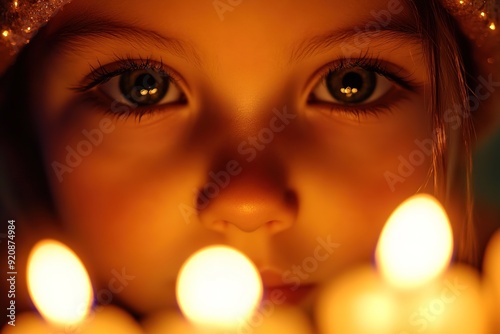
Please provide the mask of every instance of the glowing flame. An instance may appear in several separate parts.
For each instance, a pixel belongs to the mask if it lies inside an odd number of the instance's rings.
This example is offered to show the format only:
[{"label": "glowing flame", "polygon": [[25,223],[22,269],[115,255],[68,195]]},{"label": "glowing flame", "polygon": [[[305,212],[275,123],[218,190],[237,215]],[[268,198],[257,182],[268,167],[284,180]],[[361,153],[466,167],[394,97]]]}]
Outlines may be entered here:
[{"label": "glowing flame", "polygon": [[385,279],[394,285],[403,288],[412,288],[425,283],[440,275],[448,265],[451,258],[453,246],[453,237],[448,218],[443,208],[436,199],[429,195],[419,194],[404,201],[390,216],[381,234],[376,251],[377,265]]},{"label": "glowing flame", "polygon": [[28,264],[28,287],[31,298],[38,310],[49,322],[60,326],[77,324],[85,318],[92,304],[93,296],[90,279],[82,263],[73,251],[58,241],[46,239],[36,244],[29,255]]},{"label": "glowing flame", "polygon": [[177,282],[177,298],[179,305],[185,316],[194,323],[207,327],[222,328],[234,328],[242,321],[251,316],[258,305],[262,296],[262,283],[258,271],[247,257],[234,249],[224,246],[213,246],[202,249],[191,256],[181,268]]}]

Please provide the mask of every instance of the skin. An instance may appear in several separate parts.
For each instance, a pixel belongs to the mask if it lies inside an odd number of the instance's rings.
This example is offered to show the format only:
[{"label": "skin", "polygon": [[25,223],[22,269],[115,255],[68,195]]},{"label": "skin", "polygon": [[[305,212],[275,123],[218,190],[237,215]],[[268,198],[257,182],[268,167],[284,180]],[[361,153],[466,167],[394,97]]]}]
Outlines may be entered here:
[{"label": "skin", "polygon": [[[375,56],[397,73],[405,73],[419,88],[411,91],[393,82],[386,95],[369,105],[381,105],[382,112],[357,116],[341,105],[308,103],[308,98],[321,81],[326,65],[347,56],[341,40],[334,43],[327,49],[289,62],[292,48],[302,41],[334,30],[365,31],[366,22],[375,20],[370,11],[388,10],[387,0],[354,1],[346,4],[341,1],[244,1],[220,17],[211,2],[149,0],[146,5],[139,1],[121,0],[75,0],[51,21],[33,45],[30,92],[33,96],[32,112],[37,124],[47,172],[58,214],[57,220],[65,236],[83,258],[98,289],[107,287],[115,270],[134,277],[113,297],[142,314],[175,304],[175,279],[180,266],[194,252],[204,246],[226,244],[242,251],[261,269],[281,278],[266,285],[289,285],[293,283],[281,276],[313,255],[320,238],[341,245],[313,270],[300,278],[300,286],[321,284],[349,267],[370,260],[382,227],[391,212],[406,198],[425,189],[431,159],[426,154],[424,162],[392,190],[383,174],[388,171],[397,174],[401,156],[406,158],[418,148],[413,141],[433,137],[425,98],[430,92],[427,67],[421,44],[408,37],[394,37],[387,33],[365,36],[363,42],[343,41],[356,48],[355,58],[364,55]],[[68,88],[81,84],[93,69],[115,63],[116,57],[160,61],[180,78],[178,86],[187,96],[187,104],[174,106],[162,105],[155,114],[144,115],[139,122],[133,115],[126,119],[103,113],[117,105],[104,92],[118,87],[98,86],[83,94]],[[99,19],[109,17],[137,29],[144,29],[185,41],[199,54],[195,60],[168,52],[154,45],[96,34],[74,39],[69,45],[60,38],[60,29],[76,20]],[[103,119],[109,119],[101,142],[71,170],[58,175],[54,168],[54,161],[66,165],[67,147],[75,149],[86,138],[82,131],[100,130]],[[197,209],[195,204],[198,191],[213,180],[209,174],[227,171],[227,162],[235,160],[240,170],[205,206]],[[265,144],[259,141],[250,155],[252,139],[271,124],[275,109],[282,112],[285,108],[290,117],[289,124],[276,123],[282,130],[273,132],[273,140]],[[398,3],[404,10],[392,17],[411,24],[408,8]],[[240,144],[250,151],[242,154]],[[96,24],[88,24],[89,29],[97,29]]]}]

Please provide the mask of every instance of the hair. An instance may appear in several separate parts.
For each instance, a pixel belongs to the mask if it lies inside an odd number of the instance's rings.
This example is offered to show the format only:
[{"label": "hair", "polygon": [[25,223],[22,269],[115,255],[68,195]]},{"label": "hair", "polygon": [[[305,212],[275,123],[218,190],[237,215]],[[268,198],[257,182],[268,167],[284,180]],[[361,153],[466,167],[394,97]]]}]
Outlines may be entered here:
[{"label": "hair", "polygon": [[[473,119],[468,100],[469,88],[469,82],[476,70],[467,50],[471,50],[465,37],[461,34],[456,22],[438,1],[426,1],[410,0],[411,5],[419,17],[420,31],[423,37],[429,69],[432,90],[430,106],[434,131],[432,171],[435,196],[443,203],[451,217],[456,246],[455,253],[457,260],[478,266],[478,259],[473,214],[472,167],[472,145]],[[460,127],[456,128],[457,121]]]},{"label": "hair", "polygon": [[[405,0],[417,18],[429,67],[432,92],[430,99],[430,108],[435,136],[433,140],[432,169],[429,173],[433,181],[435,196],[442,202],[449,212],[455,212],[454,203],[464,203],[458,206],[463,210],[452,217],[456,244],[456,258],[461,261],[477,265],[476,242],[472,217],[473,205],[471,183],[472,164],[471,147],[473,121],[468,102],[468,81],[474,72],[474,65],[467,53],[467,41],[460,33],[456,23],[438,1]],[[4,165],[0,165],[0,183],[4,191],[0,193],[0,209],[11,215],[20,215],[27,209],[31,211],[43,210],[57,218],[57,213],[51,200],[50,189],[47,183],[39,142],[36,135],[37,131],[29,111],[29,102],[24,95],[27,91],[29,76],[27,72],[28,57],[30,46],[28,45],[19,54],[15,64],[0,79],[0,151]],[[461,127],[455,130],[445,114],[461,121]]]}]

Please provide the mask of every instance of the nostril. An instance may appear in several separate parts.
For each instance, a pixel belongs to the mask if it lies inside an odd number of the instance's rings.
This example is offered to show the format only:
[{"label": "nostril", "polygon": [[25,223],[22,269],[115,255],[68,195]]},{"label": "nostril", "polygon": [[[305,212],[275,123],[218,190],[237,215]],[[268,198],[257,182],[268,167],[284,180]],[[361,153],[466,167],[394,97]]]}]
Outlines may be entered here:
[{"label": "nostril", "polygon": [[195,191],[195,201],[199,219],[206,228],[220,232],[227,233],[228,228],[233,226],[244,232],[252,232],[261,228],[269,232],[280,232],[293,226],[298,210],[298,200],[296,192],[286,186],[285,173],[277,173],[278,166],[267,164],[255,164],[230,179],[219,177],[212,172],[208,173],[209,177],[203,185]]},{"label": "nostril", "polygon": [[200,189],[198,193],[197,202],[197,207],[202,224],[208,229],[222,233],[226,233],[229,225],[233,225],[243,232],[252,232],[262,227],[270,233],[275,234],[288,229],[293,225],[298,208],[298,201],[296,193],[290,190],[282,192],[281,196],[269,189],[256,190],[248,189],[244,191],[233,191],[226,193],[222,193],[216,197],[206,192],[206,189]]}]

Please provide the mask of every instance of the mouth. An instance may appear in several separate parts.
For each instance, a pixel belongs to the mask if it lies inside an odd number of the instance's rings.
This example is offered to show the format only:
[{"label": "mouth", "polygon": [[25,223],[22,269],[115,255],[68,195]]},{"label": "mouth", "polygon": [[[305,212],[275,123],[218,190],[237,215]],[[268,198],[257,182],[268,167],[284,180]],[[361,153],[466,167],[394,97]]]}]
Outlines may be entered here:
[{"label": "mouth", "polygon": [[273,269],[265,269],[260,271],[261,276],[264,288],[263,300],[268,300],[277,305],[282,304],[296,305],[303,304],[312,297],[318,285],[307,282],[301,282],[297,280],[290,284],[284,279],[282,274],[278,271]]}]

